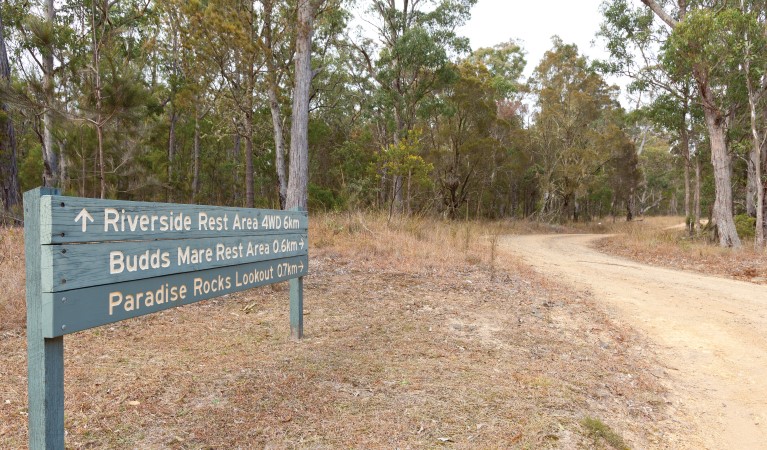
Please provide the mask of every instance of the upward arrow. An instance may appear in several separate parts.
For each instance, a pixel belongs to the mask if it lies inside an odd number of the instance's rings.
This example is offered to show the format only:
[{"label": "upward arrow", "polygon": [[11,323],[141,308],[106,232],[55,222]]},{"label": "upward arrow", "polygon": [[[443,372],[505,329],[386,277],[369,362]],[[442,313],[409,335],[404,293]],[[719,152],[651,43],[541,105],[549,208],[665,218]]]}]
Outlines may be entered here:
[{"label": "upward arrow", "polygon": [[89,219],[93,223],[94,219],[88,212],[84,207],[79,214],[78,214],[74,220],[77,224],[78,221],[82,221],[82,232],[86,232],[87,228],[87,223]]}]

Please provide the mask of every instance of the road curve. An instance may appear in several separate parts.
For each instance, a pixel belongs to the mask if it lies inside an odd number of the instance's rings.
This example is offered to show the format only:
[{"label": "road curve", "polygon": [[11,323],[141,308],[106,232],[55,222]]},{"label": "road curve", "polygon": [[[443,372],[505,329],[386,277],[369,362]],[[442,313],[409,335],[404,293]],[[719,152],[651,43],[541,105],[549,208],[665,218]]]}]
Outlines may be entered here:
[{"label": "road curve", "polygon": [[698,436],[690,436],[688,447],[698,449],[701,443],[711,449],[767,449],[767,286],[651,266],[604,254],[593,249],[589,244],[605,235],[529,235],[503,237],[501,247],[517,255],[539,272],[581,289],[588,289],[611,316],[643,332],[655,346],[655,350],[667,370],[674,403],[680,405],[680,420],[690,423],[698,432]]}]

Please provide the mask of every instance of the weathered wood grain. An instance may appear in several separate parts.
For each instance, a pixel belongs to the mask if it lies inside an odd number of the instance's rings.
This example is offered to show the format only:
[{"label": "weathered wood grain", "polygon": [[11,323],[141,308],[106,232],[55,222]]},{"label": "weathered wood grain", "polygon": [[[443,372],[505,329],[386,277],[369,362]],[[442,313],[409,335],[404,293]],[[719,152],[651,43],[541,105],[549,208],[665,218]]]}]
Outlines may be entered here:
[{"label": "weathered wood grain", "polygon": [[41,258],[40,205],[42,196],[58,194],[58,190],[47,188],[40,188],[24,193],[24,219],[26,271],[27,335],[28,372],[29,447],[33,450],[64,449],[64,382],[63,337],[46,336],[44,330],[47,326],[41,288],[42,277],[40,264]]}]

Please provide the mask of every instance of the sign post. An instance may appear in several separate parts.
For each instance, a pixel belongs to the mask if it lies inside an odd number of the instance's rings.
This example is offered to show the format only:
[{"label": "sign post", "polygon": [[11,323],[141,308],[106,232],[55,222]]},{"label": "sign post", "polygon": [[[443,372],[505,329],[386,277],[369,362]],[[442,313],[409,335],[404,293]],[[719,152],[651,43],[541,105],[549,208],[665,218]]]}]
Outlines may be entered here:
[{"label": "sign post", "polygon": [[56,189],[39,188],[24,194],[27,297],[30,449],[64,449],[63,335],[263,285],[290,280],[290,336],[300,340],[303,335],[303,278],[308,272],[308,217],[306,211],[286,211],[92,199],[60,196]]},{"label": "sign post", "polygon": [[58,190],[47,188],[40,188],[24,193],[26,280],[27,329],[29,427],[29,437],[30,449],[64,449],[64,381],[63,336],[44,337],[44,311],[42,289],[40,217],[39,212],[41,198],[45,195],[58,195]]}]

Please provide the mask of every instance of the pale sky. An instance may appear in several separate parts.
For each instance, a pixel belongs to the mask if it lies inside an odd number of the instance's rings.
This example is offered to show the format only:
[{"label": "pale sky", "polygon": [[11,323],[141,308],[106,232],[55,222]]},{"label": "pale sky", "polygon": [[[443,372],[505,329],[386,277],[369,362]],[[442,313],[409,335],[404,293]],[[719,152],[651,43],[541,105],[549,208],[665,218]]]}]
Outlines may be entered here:
[{"label": "pale sky", "polygon": [[472,10],[471,20],[463,27],[458,30],[459,34],[469,38],[473,49],[492,46],[510,39],[521,41],[526,53],[527,66],[525,72],[529,76],[540,61],[544,53],[552,47],[551,37],[556,34],[567,44],[576,43],[580,52],[591,59],[607,57],[605,52],[597,46],[592,47],[591,42],[595,37],[602,19],[600,11],[600,6],[603,0],[540,0],[526,1],[504,0],[479,0]]}]

